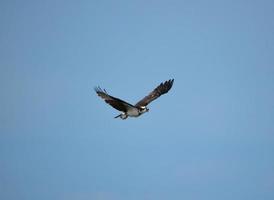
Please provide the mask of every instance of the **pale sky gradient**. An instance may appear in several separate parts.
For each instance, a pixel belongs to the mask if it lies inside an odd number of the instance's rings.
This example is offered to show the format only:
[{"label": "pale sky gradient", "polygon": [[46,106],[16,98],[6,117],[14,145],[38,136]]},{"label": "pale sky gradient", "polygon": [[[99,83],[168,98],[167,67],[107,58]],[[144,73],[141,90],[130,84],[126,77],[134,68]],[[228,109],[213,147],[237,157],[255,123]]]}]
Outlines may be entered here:
[{"label": "pale sky gradient", "polygon": [[[0,96],[0,200],[7,200],[183,200],[274,200],[274,16],[274,0],[269,0],[221,0],[136,1],[120,0],[112,1],[100,0],[96,1],[34,0],[25,1],[1,0],[0,5]],[[99,85],[113,95],[133,103],[146,95],[161,82],[172,78],[176,79],[170,92],[149,105],[150,112],[136,119],[119,120],[112,118],[119,113],[96,96],[93,87]]]}]

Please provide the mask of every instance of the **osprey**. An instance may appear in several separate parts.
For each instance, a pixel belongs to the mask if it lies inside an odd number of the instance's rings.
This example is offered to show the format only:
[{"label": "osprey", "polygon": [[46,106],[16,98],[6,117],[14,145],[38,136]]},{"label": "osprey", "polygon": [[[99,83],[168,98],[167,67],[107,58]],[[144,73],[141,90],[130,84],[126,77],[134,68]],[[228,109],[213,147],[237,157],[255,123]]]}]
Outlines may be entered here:
[{"label": "osprey", "polygon": [[105,89],[103,90],[99,87],[95,87],[95,92],[107,103],[114,108],[122,112],[122,113],[115,117],[116,118],[120,117],[120,118],[124,120],[125,119],[129,116],[130,117],[137,117],[143,114],[144,113],[149,111],[149,110],[146,106],[151,102],[169,91],[173,85],[174,79],[170,79],[170,80],[164,82],[159,85],[150,93],[141,100],[134,105],[133,105],[118,98],[111,96],[107,93]]}]

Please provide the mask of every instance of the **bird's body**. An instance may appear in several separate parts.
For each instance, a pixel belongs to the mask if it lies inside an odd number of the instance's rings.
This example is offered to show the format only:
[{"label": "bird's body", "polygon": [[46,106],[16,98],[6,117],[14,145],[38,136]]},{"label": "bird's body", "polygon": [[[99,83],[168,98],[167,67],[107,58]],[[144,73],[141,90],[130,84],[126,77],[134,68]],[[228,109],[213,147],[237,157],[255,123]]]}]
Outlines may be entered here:
[{"label": "bird's body", "polygon": [[107,90],[103,90],[99,87],[95,88],[95,90],[98,95],[99,96],[105,100],[105,102],[112,106],[114,108],[122,112],[122,113],[115,117],[116,118],[120,117],[121,119],[125,119],[128,117],[138,117],[144,113],[150,111],[147,107],[148,104],[162,95],[168,92],[171,88],[173,84],[174,80],[175,79],[170,79],[172,80],[166,81],[155,88],[149,95],[145,97],[134,105],[133,105],[115,97],[108,95]]},{"label": "bird's body", "polygon": [[139,117],[137,116],[141,115],[141,113],[139,109],[134,107],[135,108],[130,108],[127,112],[126,114],[131,117]]},{"label": "bird's body", "polygon": [[141,112],[138,108],[133,107],[135,108],[129,108],[127,112],[123,112],[117,116],[115,118],[121,117],[119,118],[124,119],[125,119],[129,116],[130,117],[138,117],[145,112]]}]

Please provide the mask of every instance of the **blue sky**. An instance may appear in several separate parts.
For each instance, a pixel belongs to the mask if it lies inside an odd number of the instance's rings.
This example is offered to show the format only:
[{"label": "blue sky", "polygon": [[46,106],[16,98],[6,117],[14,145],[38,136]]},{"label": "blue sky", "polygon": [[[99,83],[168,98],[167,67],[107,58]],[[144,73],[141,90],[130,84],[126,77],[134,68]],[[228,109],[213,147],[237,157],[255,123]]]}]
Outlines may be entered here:
[{"label": "blue sky", "polygon": [[[143,199],[236,200],[270,200],[274,199],[274,64],[274,13],[274,2],[270,0],[243,0],[221,1],[214,0],[150,1],[19,1],[0,1],[0,84],[1,91],[0,106],[0,200],[61,200],[135,200]],[[170,92],[149,105],[150,111],[139,118],[126,120],[112,119],[119,113],[96,96],[93,87],[99,85],[113,95],[133,103],[147,94],[161,82],[171,78],[176,79]]]}]

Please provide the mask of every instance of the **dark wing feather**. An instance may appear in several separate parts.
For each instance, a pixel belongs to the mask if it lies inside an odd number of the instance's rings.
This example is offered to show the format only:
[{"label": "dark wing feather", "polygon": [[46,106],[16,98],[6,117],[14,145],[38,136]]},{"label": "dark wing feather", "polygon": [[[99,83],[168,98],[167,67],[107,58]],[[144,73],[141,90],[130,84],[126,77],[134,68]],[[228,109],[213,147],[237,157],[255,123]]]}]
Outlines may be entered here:
[{"label": "dark wing feather", "polygon": [[94,88],[96,93],[103,99],[104,99],[106,103],[107,103],[114,108],[118,110],[123,112],[127,112],[128,109],[134,107],[134,106],[122,100],[115,97],[111,96],[107,94],[106,90],[103,90],[99,87],[95,87],[97,88]]},{"label": "dark wing feather", "polygon": [[135,106],[137,107],[144,106],[148,105],[148,104],[162,95],[168,92],[171,88],[173,84],[174,80],[175,79],[171,79],[167,81],[166,81],[163,83],[162,83],[155,88],[151,93],[138,102]]}]

